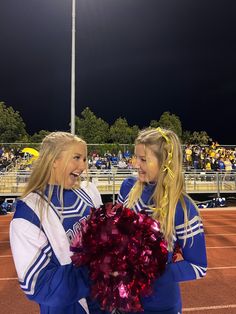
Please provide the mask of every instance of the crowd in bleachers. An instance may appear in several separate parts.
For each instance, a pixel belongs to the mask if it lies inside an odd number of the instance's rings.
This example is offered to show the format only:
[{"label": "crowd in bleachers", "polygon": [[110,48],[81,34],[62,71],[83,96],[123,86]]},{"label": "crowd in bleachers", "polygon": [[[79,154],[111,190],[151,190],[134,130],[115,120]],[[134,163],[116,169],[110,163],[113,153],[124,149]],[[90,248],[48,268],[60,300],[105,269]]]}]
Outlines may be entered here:
[{"label": "crowd in bleachers", "polygon": [[[188,171],[195,171],[199,170],[212,171],[225,171],[230,172],[236,170],[236,147],[225,147],[221,146],[217,143],[213,143],[209,146],[194,145],[192,144],[183,146],[183,154],[184,168]],[[124,151],[112,152],[108,150],[103,154],[99,153],[99,151],[89,152],[88,161],[89,169],[110,169],[114,167],[118,169],[132,169],[134,166],[134,154],[128,149]],[[0,173],[5,171],[15,165],[17,161],[19,165],[18,170],[30,170],[31,164],[28,160],[32,157],[27,154],[22,154],[20,150],[16,150],[12,148],[5,148],[0,146]]]},{"label": "crowd in bleachers", "polygon": [[104,155],[100,155],[100,154],[96,152],[92,152],[89,154],[88,161],[89,169],[93,170],[94,169],[102,169],[106,170],[107,169],[112,169],[110,168],[115,167],[118,169],[132,169],[133,167],[134,162],[133,161],[134,157],[132,153],[128,150],[122,153],[120,149],[117,154],[115,153],[111,153],[110,151],[106,151]]},{"label": "crowd in bleachers", "polygon": [[[192,145],[194,144],[183,146],[183,156],[184,168],[188,171],[195,171],[199,170],[212,171],[228,171],[226,172],[236,171],[236,147],[232,147],[228,148],[221,146],[217,143],[212,143],[212,145],[208,146]],[[134,155],[128,150],[122,153],[120,150],[117,154],[107,151],[103,156],[96,152],[89,154],[88,160],[90,169],[109,169],[113,166],[119,169],[132,169],[134,166]]]},{"label": "crowd in bleachers", "polygon": [[[229,173],[236,172],[236,147],[223,147],[216,143],[212,143],[212,145],[208,146],[192,145],[194,144],[183,146],[183,156],[184,168],[188,171],[204,171],[208,172],[213,171],[225,171]],[[97,151],[90,152],[88,156],[88,165],[90,170],[108,170],[114,168],[121,170],[126,170],[133,169],[135,165],[135,158],[133,153],[129,150],[115,152],[107,150],[103,155]],[[22,170],[26,171],[30,171],[32,164],[31,160],[32,156],[22,153],[20,149],[8,148],[10,147],[5,148],[0,146],[0,173],[3,174],[12,170],[18,172],[17,179],[17,183],[25,182],[26,178],[23,174]],[[0,215],[5,214],[9,211],[11,206],[8,203],[0,202]],[[199,207],[215,207],[215,203],[211,200],[210,202],[199,204]],[[220,200],[219,206],[224,206],[225,202],[225,199]]]},{"label": "crowd in bleachers", "polygon": [[6,149],[5,147],[1,146],[0,147],[0,172],[4,172],[7,171],[8,167],[11,165],[15,165],[16,160],[18,156],[17,152],[15,152],[13,148],[10,148]]},{"label": "crowd in bleachers", "polygon": [[190,145],[186,145],[183,152],[184,156],[184,163],[186,170],[190,171],[193,170],[198,171],[196,170],[215,171],[224,171],[229,172],[236,171],[236,148],[229,147],[229,148],[221,146],[217,143],[213,142],[211,146]]},{"label": "crowd in bleachers", "polygon": [[30,159],[33,157],[26,153],[22,153],[20,148],[15,149],[15,148],[0,146],[0,173],[3,173],[7,171],[16,170],[30,170],[32,165],[31,164]]}]

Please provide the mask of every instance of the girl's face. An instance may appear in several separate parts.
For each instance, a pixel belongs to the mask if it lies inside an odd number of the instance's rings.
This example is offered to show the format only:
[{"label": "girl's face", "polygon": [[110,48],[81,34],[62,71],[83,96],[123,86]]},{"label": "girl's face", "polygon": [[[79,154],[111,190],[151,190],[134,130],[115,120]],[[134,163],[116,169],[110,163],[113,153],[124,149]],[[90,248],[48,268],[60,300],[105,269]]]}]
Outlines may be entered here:
[{"label": "girl's face", "polygon": [[135,147],[135,153],[136,157],[135,166],[138,170],[138,174],[140,182],[156,182],[157,180],[158,175],[159,171],[159,163],[157,158],[153,152],[150,148],[146,147],[142,144],[137,144]]},{"label": "girl's face", "polygon": [[86,168],[87,158],[87,146],[83,143],[74,143],[71,147],[61,153],[58,159],[54,163],[52,176],[50,182],[52,184],[59,185],[63,184],[65,189],[71,189],[76,183],[78,178]]}]

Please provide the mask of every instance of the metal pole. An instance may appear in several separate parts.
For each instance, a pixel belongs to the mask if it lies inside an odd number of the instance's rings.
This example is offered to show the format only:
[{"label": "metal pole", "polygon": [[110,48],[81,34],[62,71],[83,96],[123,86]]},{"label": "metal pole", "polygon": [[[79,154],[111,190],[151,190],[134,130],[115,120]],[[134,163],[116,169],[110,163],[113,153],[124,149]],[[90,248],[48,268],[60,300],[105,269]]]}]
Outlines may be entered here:
[{"label": "metal pole", "polygon": [[74,134],[75,134],[75,34],[76,28],[75,24],[76,10],[76,0],[72,0],[72,37],[71,56],[71,133]]}]

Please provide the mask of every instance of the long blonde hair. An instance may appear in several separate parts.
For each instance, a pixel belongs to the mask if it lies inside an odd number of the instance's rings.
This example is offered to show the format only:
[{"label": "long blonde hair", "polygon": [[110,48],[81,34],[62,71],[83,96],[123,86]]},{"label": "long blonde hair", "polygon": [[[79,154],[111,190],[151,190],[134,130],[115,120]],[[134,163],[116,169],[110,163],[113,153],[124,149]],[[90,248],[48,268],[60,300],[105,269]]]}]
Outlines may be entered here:
[{"label": "long blonde hair", "polygon": [[[180,201],[183,208],[186,229],[188,225],[187,208],[184,200],[184,196],[188,197],[184,190],[184,182],[182,170],[182,151],[180,141],[177,135],[173,131],[161,128],[153,129],[155,128],[149,128],[141,131],[135,141],[135,145],[139,144],[143,144],[145,148],[149,148],[155,155],[158,161],[159,169],[156,187],[151,197],[154,203],[154,207],[150,207],[153,211],[153,218],[159,220],[161,225],[162,231],[170,249],[173,247],[173,236],[175,232],[174,227],[174,222],[177,203]],[[137,180],[129,195],[127,207],[132,207],[141,196],[143,190],[144,184],[138,180]]]},{"label": "long blonde hair", "polygon": [[[65,132],[59,132],[53,132],[46,136],[43,140],[40,148],[39,155],[38,159],[34,162],[32,171],[30,177],[23,193],[21,198],[23,198],[32,192],[36,192],[43,196],[47,187],[48,186],[53,169],[54,162],[58,159],[63,151],[67,150],[75,144],[78,143],[82,143],[86,145],[85,141],[75,135]],[[48,204],[50,203],[52,195],[53,190],[53,186],[49,184],[48,199]],[[64,187],[62,182],[60,188],[60,201],[63,208],[63,191]],[[64,170],[68,164],[65,163]]]}]

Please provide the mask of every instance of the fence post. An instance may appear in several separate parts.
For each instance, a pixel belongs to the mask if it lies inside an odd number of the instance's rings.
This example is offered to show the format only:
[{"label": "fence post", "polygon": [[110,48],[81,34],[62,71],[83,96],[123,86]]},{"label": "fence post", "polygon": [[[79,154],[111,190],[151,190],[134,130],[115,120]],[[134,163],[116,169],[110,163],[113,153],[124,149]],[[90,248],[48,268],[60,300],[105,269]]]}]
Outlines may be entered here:
[{"label": "fence post", "polygon": [[112,200],[114,206],[115,203],[115,174],[116,173],[112,172],[112,182],[113,180],[112,185]]},{"label": "fence post", "polygon": [[217,197],[220,197],[220,181],[219,172],[217,172]]}]

